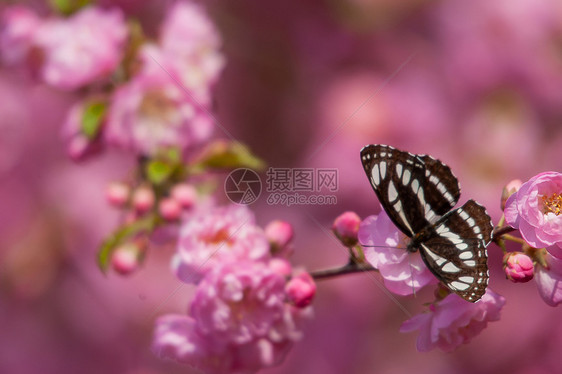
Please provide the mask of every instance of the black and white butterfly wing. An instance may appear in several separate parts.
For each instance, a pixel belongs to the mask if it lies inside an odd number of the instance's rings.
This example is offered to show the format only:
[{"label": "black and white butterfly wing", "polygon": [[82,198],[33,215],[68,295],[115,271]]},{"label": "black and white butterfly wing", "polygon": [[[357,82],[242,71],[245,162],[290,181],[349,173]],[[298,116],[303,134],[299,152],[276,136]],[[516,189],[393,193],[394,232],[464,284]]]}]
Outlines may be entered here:
[{"label": "black and white butterfly wing", "polygon": [[414,241],[419,240],[417,244],[423,259],[427,266],[437,278],[451,290],[466,300],[472,302],[479,300],[485,293],[489,276],[487,262],[487,246],[492,240],[493,225],[484,207],[472,200],[470,200],[461,207],[446,214],[432,226],[427,228],[420,233],[419,238],[414,238]]},{"label": "black and white butterfly wing", "polygon": [[448,166],[430,156],[422,155],[416,155],[398,150],[390,146],[382,145],[367,145],[361,151],[361,158],[364,169],[381,204],[392,221],[402,232],[411,237],[430,224],[434,223],[444,214],[452,209],[457,202],[460,195],[460,190],[457,180]]}]

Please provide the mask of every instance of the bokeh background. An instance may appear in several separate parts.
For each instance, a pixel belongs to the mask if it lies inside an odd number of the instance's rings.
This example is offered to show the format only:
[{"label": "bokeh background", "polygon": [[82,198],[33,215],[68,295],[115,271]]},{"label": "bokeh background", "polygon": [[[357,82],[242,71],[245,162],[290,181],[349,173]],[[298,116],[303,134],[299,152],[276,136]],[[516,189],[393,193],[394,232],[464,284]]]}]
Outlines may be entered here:
[{"label": "bokeh background", "polygon": [[[326,0],[267,2],[254,0],[212,1],[203,4],[221,31],[227,64],[215,91],[215,109],[219,123],[273,167],[314,167],[337,168],[340,178],[336,206],[270,206],[262,199],[252,205],[262,226],[276,217],[293,223],[296,233],[294,262],[312,271],[344,264],[347,252],[325,231],[340,212],[353,209],[363,217],[379,212],[378,204],[359,162],[359,150],[367,143],[385,143],[417,153],[428,153],[450,164],[462,186],[461,202],[471,197],[486,205],[495,222],[501,217],[499,202],[502,187],[513,178],[525,180],[542,171],[562,169],[562,3],[557,0],[452,0],[448,1]],[[76,164],[67,158],[59,130],[70,105],[80,99],[80,93],[61,92],[40,84],[15,69],[0,68],[0,373],[191,373],[189,368],[155,358],[149,349],[155,315],[186,310],[193,287],[181,286],[168,269],[172,248],[153,250],[142,269],[129,277],[101,274],[94,261],[97,246],[120,218],[103,200],[106,183],[123,177],[133,165],[132,156],[114,151],[92,161]],[[537,374],[558,372],[562,329],[562,312],[543,303],[533,282],[518,285],[506,281],[501,269],[501,250],[490,247],[491,287],[508,299],[499,322],[494,323],[472,342],[449,355],[441,352],[417,353],[414,334],[399,334],[398,327],[408,317],[378,286],[380,277],[358,274],[320,282],[315,304],[315,318],[306,326],[304,339],[294,347],[283,365],[265,373],[492,373]],[[155,34],[171,1],[105,0],[97,3],[121,7],[130,16],[138,18],[149,35]],[[431,300],[431,291],[398,300],[412,315],[423,310],[423,303]],[[49,12],[45,1],[27,2],[41,14]]]}]

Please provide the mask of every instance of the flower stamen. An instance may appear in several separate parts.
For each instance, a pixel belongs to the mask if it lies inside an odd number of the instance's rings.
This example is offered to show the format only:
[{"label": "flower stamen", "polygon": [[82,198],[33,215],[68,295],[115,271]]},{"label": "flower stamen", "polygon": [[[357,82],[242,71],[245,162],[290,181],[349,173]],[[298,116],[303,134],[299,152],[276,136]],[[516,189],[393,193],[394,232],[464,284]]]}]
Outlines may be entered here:
[{"label": "flower stamen", "polygon": [[558,215],[562,214],[562,194],[558,193],[554,193],[550,196],[542,196],[541,198],[543,205],[543,214],[553,213],[558,216]]}]

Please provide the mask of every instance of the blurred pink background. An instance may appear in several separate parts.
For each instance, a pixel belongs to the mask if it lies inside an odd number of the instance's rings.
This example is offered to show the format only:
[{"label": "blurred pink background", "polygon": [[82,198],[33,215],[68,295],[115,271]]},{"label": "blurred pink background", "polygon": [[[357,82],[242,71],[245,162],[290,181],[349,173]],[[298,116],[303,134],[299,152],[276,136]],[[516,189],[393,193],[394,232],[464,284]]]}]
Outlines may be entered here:
[{"label": "blurred pink background", "polygon": [[[252,205],[261,226],[276,218],[292,222],[296,233],[294,264],[313,270],[343,265],[347,252],[324,231],[339,213],[354,209],[362,218],[378,212],[378,202],[364,174],[358,155],[362,145],[383,142],[415,153],[429,153],[450,165],[462,185],[461,203],[472,197],[487,206],[495,223],[501,216],[499,204],[502,187],[514,178],[525,180],[544,170],[562,171],[562,4],[558,0],[392,1],[381,0],[264,2],[255,0],[211,1],[203,3],[222,33],[226,66],[215,92],[215,109],[219,123],[273,167],[338,168],[337,206],[271,206],[263,199]],[[133,162],[130,156],[115,151],[89,162],[75,164],[67,158],[59,132],[67,110],[81,96],[48,88],[17,69],[0,68],[0,373],[191,373],[188,367],[157,359],[149,350],[154,317],[165,312],[184,312],[194,289],[178,282],[168,268],[173,249],[152,249],[142,270],[129,277],[101,274],[94,261],[97,247],[118,221],[118,214],[104,202],[105,184],[126,174]],[[397,329],[408,316],[377,287],[378,275],[357,274],[319,282],[314,319],[307,324],[304,339],[294,347],[283,365],[268,371],[272,373],[498,373],[558,373],[562,326],[560,310],[546,306],[538,295],[534,282],[519,284],[508,283],[501,269],[501,249],[490,247],[491,287],[508,299],[500,321],[492,324],[474,341],[449,355],[441,352],[417,353],[414,334],[400,334]],[[121,7],[129,16],[137,17],[149,33],[155,33],[171,1],[99,1]],[[416,298],[397,298],[411,314],[419,313],[431,295],[422,292]],[[42,14],[48,13],[46,3],[35,1],[28,4]]]}]

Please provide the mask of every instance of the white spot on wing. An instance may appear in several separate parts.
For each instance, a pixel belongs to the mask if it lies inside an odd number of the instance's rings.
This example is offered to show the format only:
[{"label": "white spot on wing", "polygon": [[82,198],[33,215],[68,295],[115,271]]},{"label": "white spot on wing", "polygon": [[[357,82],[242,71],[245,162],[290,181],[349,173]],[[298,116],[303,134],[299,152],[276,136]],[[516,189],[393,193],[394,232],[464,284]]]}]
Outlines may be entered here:
[{"label": "white spot on wing", "polygon": [[465,260],[473,258],[473,253],[469,251],[464,251],[459,254],[459,258],[463,260]]},{"label": "white spot on wing", "polygon": [[389,200],[391,203],[393,202],[397,199],[398,195],[398,194],[393,182],[391,181],[389,182],[388,195]]},{"label": "white spot on wing", "polygon": [[400,178],[401,178],[403,169],[403,166],[399,163],[397,163],[395,167],[397,176]]},{"label": "white spot on wing", "polygon": [[461,269],[454,265],[453,263],[449,262],[442,267],[442,271],[449,273],[456,273],[460,272]]},{"label": "white spot on wing", "polygon": [[463,250],[468,248],[468,245],[465,243],[458,243],[460,244],[456,244],[456,248],[460,250]]},{"label": "white spot on wing", "polygon": [[380,173],[381,179],[385,179],[386,175],[386,161],[382,161],[381,163],[380,161]]},{"label": "white spot on wing", "polygon": [[436,254],[430,250],[424,245],[422,244],[421,246],[424,251],[425,255],[426,254],[439,266],[446,262],[446,259]]},{"label": "white spot on wing", "polygon": [[417,194],[417,192],[419,188],[419,183],[417,179],[414,179],[411,184],[412,191]]},{"label": "white spot on wing", "polygon": [[454,281],[450,283],[449,286],[455,290],[458,290],[463,291],[469,288],[471,286],[468,284],[456,281]]},{"label": "white spot on wing", "polygon": [[379,185],[380,183],[379,165],[377,164],[376,163],[373,167],[371,174],[373,181],[373,182],[375,185]]},{"label": "white spot on wing", "polygon": [[395,210],[398,214],[406,228],[410,231],[411,234],[414,234],[413,230],[407,220],[403,211],[401,201],[399,200],[397,200],[395,204],[393,206]]},{"label": "white spot on wing", "polygon": [[402,178],[402,182],[405,187],[407,185],[409,181],[411,176],[411,172],[408,170],[404,170],[404,172]]}]

